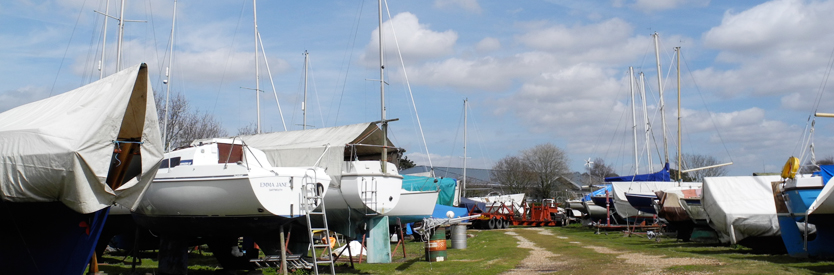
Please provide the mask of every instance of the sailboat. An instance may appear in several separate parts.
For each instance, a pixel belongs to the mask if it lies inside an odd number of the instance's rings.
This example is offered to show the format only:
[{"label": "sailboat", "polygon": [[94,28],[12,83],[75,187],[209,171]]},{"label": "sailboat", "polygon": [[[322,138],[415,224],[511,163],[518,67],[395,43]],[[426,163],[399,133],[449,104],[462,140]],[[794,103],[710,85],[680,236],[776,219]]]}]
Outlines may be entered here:
[{"label": "sailboat", "polygon": [[[223,267],[227,269],[248,269],[251,255],[243,257],[238,250],[237,239],[242,236],[252,238],[266,255],[278,255],[282,247],[278,235],[283,226],[294,222],[299,223],[312,211],[321,205],[323,201],[314,198],[327,195],[331,180],[323,168],[313,165],[273,166],[263,151],[246,143],[241,137],[197,139],[188,146],[165,153],[159,172],[132,216],[140,227],[159,235],[162,243],[160,249],[183,252],[187,244],[208,242]],[[159,262],[168,261],[164,266],[174,266],[182,262],[162,257]],[[259,65],[257,61],[258,32],[255,28],[256,70]],[[249,251],[256,251],[249,241],[243,248]],[[258,131],[260,131],[260,115],[258,111]]]},{"label": "sailboat", "polygon": [[138,201],[156,173],[162,157],[162,150],[155,106],[146,64],[136,65],[74,90],[14,108],[0,114],[0,190],[2,194],[0,216],[5,224],[0,229],[3,240],[0,244],[0,269],[9,274],[82,274],[89,263],[111,205],[120,205],[130,209],[137,207]]}]

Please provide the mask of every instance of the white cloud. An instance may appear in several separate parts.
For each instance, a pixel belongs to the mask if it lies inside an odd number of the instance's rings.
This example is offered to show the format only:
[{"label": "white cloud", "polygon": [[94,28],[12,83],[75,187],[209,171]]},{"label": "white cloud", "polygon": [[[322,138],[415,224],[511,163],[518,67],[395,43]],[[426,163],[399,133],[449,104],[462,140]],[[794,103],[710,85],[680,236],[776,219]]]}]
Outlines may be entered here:
[{"label": "white cloud", "polygon": [[501,49],[501,45],[500,41],[496,38],[492,37],[487,37],[479,41],[475,46],[475,50],[479,53],[486,53],[496,51]]},{"label": "white cloud", "polygon": [[[704,88],[713,88],[722,92],[724,97],[733,97],[747,95],[784,95],[797,92],[808,98],[815,93],[820,82],[824,77],[830,50],[830,45],[834,44],[834,33],[827,31],[827,26],[834,25],[834,2],[780,0],[768,2],[738,13],[726,12],[721,24],[703,34],[704,46],[719,50],[717,61],[734,65],[724,70],[714,67],[707,68],[693,72]],[[794,104],[782,107],[798,106]]]},{"label": "white cloud", "polygon": [[6,111],[24,104],[30,103],[35,101],[43,99],[49,96],[49,91],[46,87],[26,86],[13,90],[7,91],[0,93],[0,112],[4,112]]},{"label": "white cloud", "polygon": [[[458,35],[455,31],[450,30],[439,32],[431,30],[428,25],[420,24],[418,19],[413,13],[405,12],[396,15],[390,20],[384,22],[383,27],[385,31],[383,34],[385,40],[384,43],[386,51],[391,52],[396,52],[396,45],[394,36],[391,27],[393,25],[396,31],[396,38],[398,42],[401,53],[407,64],[413,64],[418,61],[440,57],[447,55],[453,52]],[[365,66],[371,67],[378,66],[379,38],[379,27],[372,32],[371,40],[366,46],[364,52],[360,58]]]},{"label": "white cloud", "polygon": [[[700,7],[709,5],[710,0],[635,0],[633,4],[630,5],[632,9],[648,12],[660,11],[674,9],[681,7]],[[622,6],[622,1],[620,0],[615,1],[613,6],[616,7]]]},{"label": "white cloud", "polygon": [[434,0],[434,7],[440,9],[445,9],[453,7],[459,7],[465,10],[474,13],[479,14],[483,11],[480,6],[476,0]]}]

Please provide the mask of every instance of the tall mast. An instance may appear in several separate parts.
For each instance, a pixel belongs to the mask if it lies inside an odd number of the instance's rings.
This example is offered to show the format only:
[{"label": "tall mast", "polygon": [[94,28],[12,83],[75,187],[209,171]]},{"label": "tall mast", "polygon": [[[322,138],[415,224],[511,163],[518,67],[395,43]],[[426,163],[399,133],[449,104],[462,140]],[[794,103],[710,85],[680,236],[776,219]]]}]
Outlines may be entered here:
[{"label": "tall mast", "polygon": [[658,82],[659,91],[660,99],[660,107],[661,119],[663,134],[664,151],[665,159],[665,163],[669,163],[668,149],[667,134],[666,127],[665,106],[663,94],[662,75],[660,59],[658,42],[659,38],[656,31],[653,35],[654,39],[656,58],[657,69],[658,77],[657,76]]},{"label": "tall mast", "polygon": [[637,137],[637,126],[635,108],[635,103],[634,78],[633,67],[629,67],[629,78],[631,98],[632,112],[632,118],[633,126],[632,124],[634,147],[635,171],[635,175],[639,174],[638,145],[637,147],[638,142]]},{"label": "tall mast", "polygon": [[166,152],[168,151],[167,132],[168,121],[169,107],[169,102],[171,82],[170,81],[171,79],[173,55],[174,35],[175,26],[176,18],[176,13],[177,1],[175,0],[174,3],[173,16],[171,32],[171,41],[168,68],[166,68],[166,76],[167,78],[164,83],[166,84],[166,92],[165,111],[163,127],[163,147]]},{"label": "tall mast", "polygon": [[122,44],[124,28],[124,22],[125,22],[124,18],[125,0],[121,1],[120,13],[120,17],[118,18],[119,22],[119,30],[117,46],[117,52],[116,71],[120,71],[121,69],[121,56]]},{"label": "tall mast", "polygon": [[306,113],[308,84],[308,53],[305,49],[304,56],[305,56],[304,71],[304,96],[302,104],[303,121],[302,125],[302,129],[306,129],[307,123],[307,117]]},{"label": "tall mast", "polygon": [[107,0],[105,9],[104,14],[105,15],[104,22],[103,30],[102,49],[100,62],[99,66],[100,74],[100,79],[102,79],[104,74],[105,68],[105,54],[106,50],[107,24],[109,15],[109,0]]},{"label": "tall mast", "polygon": [[382,15],[383,17],[382,8],[382,0],[378,0],[379,16],[379,33],[378,31],[379,38],[379,49],[380,71],[380,81],[381,103],[381,119],[383,135],[382,170],[383,173],[387,173],[387,157],[388,153],[387,148],[387,137],[388,121],[386,121],[385,98],[384,88],[385,83],[384,79],[383,44],[383,34]]},{"label": "tall mast", "polygon": [[260,106],[260,99],[259,95],[260,91],[259,86],[259,76],[258,39],[257,11],[256,10],[256,0],[253,0],[254,27],[254,38],[255,44],[254,42],[255,52],[254,53],[255,59],[256,85],[255,90],[256,97],[256,101],[257,109],[256,107],[257,117],[257,121],[256,130],[259,135],[261,132]]},{"label": "tall mast", "polygon": [[681,159],[682,159],[681,150],[681,93],[680,70],[680,47],[675,47],[676,56],[677,76],[677,94],[678,98],[677,103],[677,132],[678,136],[677,147],[677,155],[678,167],[677,171],[678,177],[678,182],[682,181],[681,174],[681,170],[683,169]]},{"label": "tall mast", "polygon": [[647,109],[645,89],[644,75],[643,72],[640,72],[640,90],[642,101],[643,110],[644,124],[645,142],[649,171],[650,173],[653,166],[651,152],[650,147],[650,131],[651,127],[649,121]]},{"label": "tall mast", "polygon": [[464,198],[466,197],[466,120],[466,105],[469,101],[469,99],[467,98],[463,100],[463,188],[461,193]]}]

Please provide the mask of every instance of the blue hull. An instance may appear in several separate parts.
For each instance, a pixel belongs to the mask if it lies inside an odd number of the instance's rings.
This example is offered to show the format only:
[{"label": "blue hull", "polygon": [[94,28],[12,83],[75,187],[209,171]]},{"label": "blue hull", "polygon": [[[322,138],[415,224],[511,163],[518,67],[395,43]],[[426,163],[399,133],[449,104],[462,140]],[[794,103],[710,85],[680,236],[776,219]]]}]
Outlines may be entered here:
[{"label": "blue hull", "polygon": [[625,195],[630,205],[639,211],[644,213],[657,214],[655,209],[652,204],[657,199],[657,195],[632,194],[626,193]]},{"label": "blue hull", "polygon": [[[604,208],[606,207],[606,199],[604,195],[602,196],[592,196],[591,199],[594,203],[595,205],[600,206]],[[614,200],[613,195],[609,195],[608,203],[609,203],[613,211],[614,205]]]},{"label": "blue hull", "polygon": [[813,188],[793,189],[782,192],[787,195],[787,199],[786,203],[788,208],[791,213],[805,213],[811,204],[816,200],[820,193],[822,189],[822,187],[818,188]]},{"label": "blue hull", "polygon": [[808,222],[816,227],[816,233],[808,236],[807,249],[806,248],[805,235],[802,233],[804,229],[804,224],[796,222],[802,222],[805,218],[804,214],[808,208],[817,198],[823,188],[802,188],[800,189],[792,189],[782,192],[787,196],[786,205],[790,213],[794,213],[794,217],[786,213],[780,213],[778,217],[780,226],[782,239],[790,256],[804,258],[810,257],[819,258],[829,258],[834,257],[834,227],[834,215],[828,214],[813,214],[808,216]]},{"label": "blue hull", "polygon": [[60,202],[40,203],[13,203],[0,200],[0,217],[5,225],[0,226],[0,269],[5,274],[70,274],[74,275],[83,274],[91,258],[110,209],[106,208],[90,214],[80,214],[70,209]]}]

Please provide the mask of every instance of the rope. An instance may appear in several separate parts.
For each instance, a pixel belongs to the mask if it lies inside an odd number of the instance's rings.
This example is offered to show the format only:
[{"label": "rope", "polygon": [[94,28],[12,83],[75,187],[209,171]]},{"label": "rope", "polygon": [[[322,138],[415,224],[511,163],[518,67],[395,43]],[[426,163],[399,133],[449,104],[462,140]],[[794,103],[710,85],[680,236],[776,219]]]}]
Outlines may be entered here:
[{"label": "rope", "polygon": [[[334,127],[337,122],[339,116],[341,104],[344,97],[344,93],[346,86],[347,78],[350,68],[350,64],[352,60],[352,54],[346,54],[352,52],[354,47],[358,32],[359,22],[361,18],[362,11],[362,7],[364,4],[364,0],[363,0],[358,9],[358,14],[356,22],[354,26],[354,30],[353,39],[350,43],[350,51],[346,50],[344,55],[343,54],[342,66],[347,65],[347,69],[346,69],[342,84],[342,89],[339,98],[339,104],[337,105],[335,118],[334,119]],[[344,56],[348,56],[347,62],[344,61],[345,57]],[[332,106],[328,109],[332,110]]]},{"label": "rope", "polygon": [[86,0],[82,3],[82,7],[79,11],[76,21],[71,33],[71,36],[68,42],[63,56],[57,72],[54,79],[48,96],[51,97],[52,93],[54,92],[54,88],[63,65],[70,46],[76,29],[80,20],[81,15],[86,5]]},{"label": "rope", "polygon": [[707,111],[716,133],[721,141],[722,145],[729,158],[732,163],[732,156],[729,151],[718,128],[714,118],[711,114],[713,113],[709,109],[697,83],[692,73],[688,66],[688,63],[685,58],[681,55],[684,65],[688,72],[693,84],[698,92],[704,106]]}]

